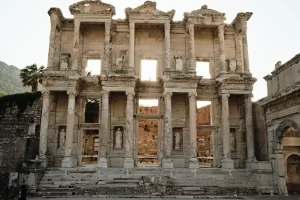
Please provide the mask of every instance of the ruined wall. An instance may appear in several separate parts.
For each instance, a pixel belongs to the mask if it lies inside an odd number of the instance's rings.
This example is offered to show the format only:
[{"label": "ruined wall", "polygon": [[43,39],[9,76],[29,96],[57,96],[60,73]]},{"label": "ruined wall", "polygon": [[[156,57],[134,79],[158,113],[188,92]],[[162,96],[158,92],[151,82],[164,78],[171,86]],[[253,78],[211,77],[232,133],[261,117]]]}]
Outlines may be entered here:
[{"label": "ruined wall", "polygon": [[265,112],[263,108],[256,102],[257,103],[253,103],[253,121],[254,131],[255,151],[255,155],[258,161],[264,161],[268,160],[268,151],[267,153],[268,148],[267,146],[268,140],[266,123],[265,116]]}]

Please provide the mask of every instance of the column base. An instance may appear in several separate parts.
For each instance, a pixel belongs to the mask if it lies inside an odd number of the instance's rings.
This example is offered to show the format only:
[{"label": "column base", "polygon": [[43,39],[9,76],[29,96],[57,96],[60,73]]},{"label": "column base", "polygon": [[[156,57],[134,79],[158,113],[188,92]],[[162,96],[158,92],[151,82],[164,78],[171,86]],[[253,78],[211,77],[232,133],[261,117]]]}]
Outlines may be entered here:
[{"label": "column base", "polygon": [[41,160],[41,168],[47,168],[48,166],[48,158],[44,155],[45,156],[41,156],[37,159],[40,160]]},{"label": "column base", "polygon": [[163,168],[174,168],[173,161],[171,158],[166,158],[168,159],[164,159],[163,158],[162,163]]},{"label": "column base", "polygon": [[98,162],[98,167],[101,168],[108,168],[108,159],[103,157],[100,157],[99,161]]},{"label": "column base", "polygon": [[124,164],[123,168],[127,168],[128,169],[134,168],[134,159],[132,158],[125,158],[124,160]]},{"label": "column base", "polygon": [[222,161],[222,168],[225,169],[234,169],[234,160],[233,160],[230,158],[224,158]]},{"label": "column base", "polygon": [[62,167],[65,168],[69,168],[76,167],[77,165],[77,158],[73,157],[65,157],[62,161]]},{"label": "column base", "polygon": [[198,169],[200,167],[199,162],[197,158],[190,158],[189,161],[189,168],[192,169]]}]

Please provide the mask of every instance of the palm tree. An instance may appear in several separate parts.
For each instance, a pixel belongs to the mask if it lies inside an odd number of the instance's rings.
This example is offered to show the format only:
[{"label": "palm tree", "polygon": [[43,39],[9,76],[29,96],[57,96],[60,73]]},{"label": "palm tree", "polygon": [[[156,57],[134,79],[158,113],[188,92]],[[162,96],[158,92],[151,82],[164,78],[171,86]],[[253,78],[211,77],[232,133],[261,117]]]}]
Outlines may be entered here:
[{"label": "palm tree", "polygon": [[20,77],[22,80],[23,86],[31,86],[32,90],[31,91],[32,93],[37,92],[38,84],[38,83],[42,83],[42,79],[41,78],[44,70],[44,66],[42,66],[38,68],[36,64],[32,64],[32,65],[27,66],[23,69],[20,70]]}]

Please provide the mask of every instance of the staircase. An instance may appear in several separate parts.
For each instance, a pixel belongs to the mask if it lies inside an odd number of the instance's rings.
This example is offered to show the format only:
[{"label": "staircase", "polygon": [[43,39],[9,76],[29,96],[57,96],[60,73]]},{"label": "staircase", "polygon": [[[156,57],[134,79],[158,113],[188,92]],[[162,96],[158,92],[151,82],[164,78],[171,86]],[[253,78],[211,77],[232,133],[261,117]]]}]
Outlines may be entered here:
[{"label": "staircase", "polygon": [[253,178],[250,173],[245,170],[235,170],[231,172],[216,168],[202,168],[196,171],[184,168],[167,169],[157,168],[137,168],[128,170],[124,169],[111,168],[107,169],[87,168],[75,168],[69,169],[57,168],[47,169],[40,182],[36,190],[31,192],[31,196],[44,196],[51,197],[75,195],[157,195],[190,195],[194,196],[205,195],[232,195],[235,194],[242,195],[257,194],[257,183]]}]

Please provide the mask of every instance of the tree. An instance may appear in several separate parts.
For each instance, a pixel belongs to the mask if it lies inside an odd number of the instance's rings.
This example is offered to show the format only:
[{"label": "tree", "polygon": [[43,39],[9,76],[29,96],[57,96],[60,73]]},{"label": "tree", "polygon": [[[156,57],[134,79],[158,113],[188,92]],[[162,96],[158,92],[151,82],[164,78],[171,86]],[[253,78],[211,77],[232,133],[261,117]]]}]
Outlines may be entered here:
[{"label": "tree", "polygon": [[38,68],[36,64],[32,64],[32,65],[27,66],[23,69],[20,70],[20,77],[22,80],[23,86],[31,86],[32,90],[31,91],[32,93],[37,92],[38,84],[38,83],[42,83],[42,79],[41,78],[44,70],[44,66],[42,66]]},{"label": "tree", "polygon": [[2,92],[0,92],[0,97],[8,95],[6,93]]}]

